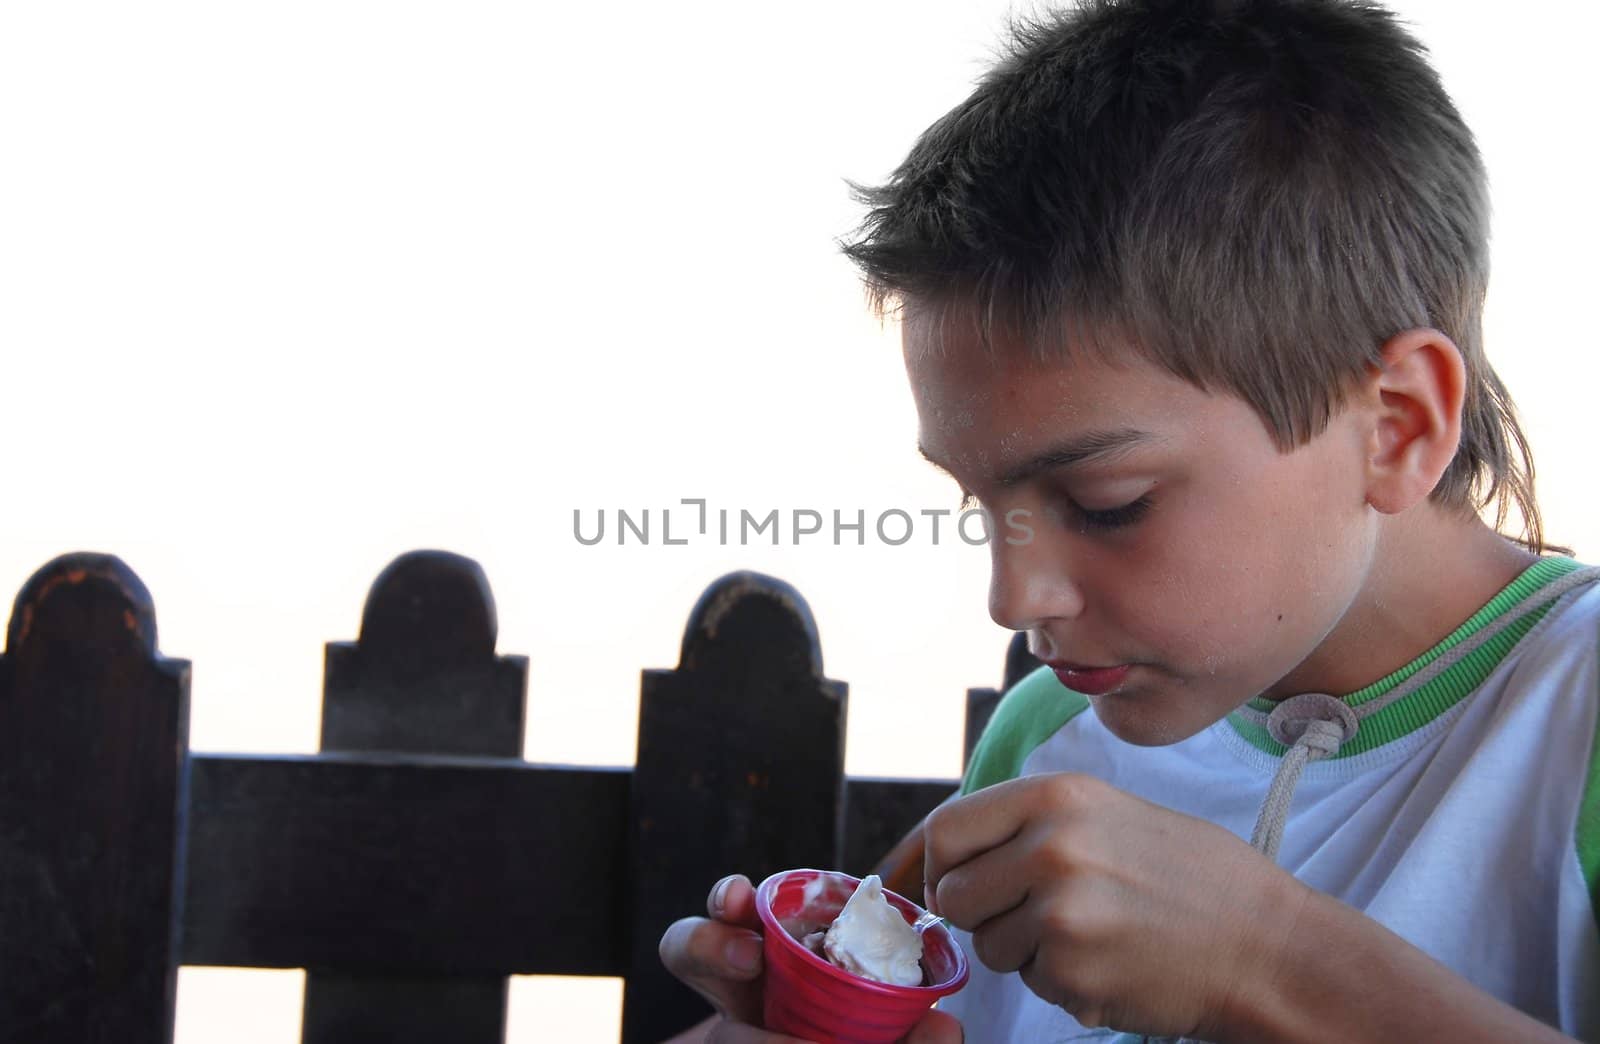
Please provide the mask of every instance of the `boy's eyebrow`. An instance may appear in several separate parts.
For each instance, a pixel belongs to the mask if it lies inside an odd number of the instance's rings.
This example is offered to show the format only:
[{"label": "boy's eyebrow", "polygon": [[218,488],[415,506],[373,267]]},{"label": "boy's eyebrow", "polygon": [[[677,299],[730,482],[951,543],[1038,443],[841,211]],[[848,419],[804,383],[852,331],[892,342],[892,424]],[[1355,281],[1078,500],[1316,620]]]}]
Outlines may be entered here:
[{"label": "boy's eyebrow", "polygon": [[[1154,438],[1152,433],[1130,428],[1087,432],[1047,448],[1043,451],[1006,469],[997,479],[998,486],[1007,487],[1019,485],[1040,474],[1059,468],[1112,457]],[[933,457],[920,442],[917,447],[923,458],[948,474],[950,467]]]}]

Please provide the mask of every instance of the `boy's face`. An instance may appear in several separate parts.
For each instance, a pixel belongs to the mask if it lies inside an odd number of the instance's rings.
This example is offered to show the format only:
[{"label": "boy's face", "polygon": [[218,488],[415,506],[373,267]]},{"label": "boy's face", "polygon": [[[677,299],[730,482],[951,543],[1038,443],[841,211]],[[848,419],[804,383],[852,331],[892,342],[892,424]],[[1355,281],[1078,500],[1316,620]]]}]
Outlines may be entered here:
[{"label": "boy's face", "polygon": [[947,333],[941,353],[930,328],[912,312],[905,325],[905,353],[926,455],[951,473],[991,516],[991,616],[1004,627],[1029,631],[1034,654],[1065,671],[1064,682],[1090,696],[1099,718],[1119,737],[1138,744],[1173,743],[1204,728],[1257,693],[1284,695],[1318,688],[1330,673],[1315,651],[1340,624],[1366,581],[1374,557],[1377,515],[1367,504],[1365,486],[1370,440],[1359,409],[1342,410],[1321,436],[1282,454],[1251,407],[1233,395],[1205,392],[1141,359],[1030,361],[1024,348],[997,337],[990,357],[974,335]]}]

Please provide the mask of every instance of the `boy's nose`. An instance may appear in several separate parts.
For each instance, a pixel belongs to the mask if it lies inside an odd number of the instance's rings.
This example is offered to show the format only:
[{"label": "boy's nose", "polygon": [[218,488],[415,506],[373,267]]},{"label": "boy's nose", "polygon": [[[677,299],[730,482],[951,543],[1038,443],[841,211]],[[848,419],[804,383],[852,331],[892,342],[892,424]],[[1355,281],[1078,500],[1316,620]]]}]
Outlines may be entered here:
[{"label": "boy's nose", "polygon": [[991,581],[989,593],[989,609],[992,620],[1004,628],[1022,631],[1038,628],[1048,621],[1077,618],[1084,608],[1083,596],[1066,563],[1048,547],[1037,541],[1026,545],[1009,545],[1001,538],[991,542]]}]

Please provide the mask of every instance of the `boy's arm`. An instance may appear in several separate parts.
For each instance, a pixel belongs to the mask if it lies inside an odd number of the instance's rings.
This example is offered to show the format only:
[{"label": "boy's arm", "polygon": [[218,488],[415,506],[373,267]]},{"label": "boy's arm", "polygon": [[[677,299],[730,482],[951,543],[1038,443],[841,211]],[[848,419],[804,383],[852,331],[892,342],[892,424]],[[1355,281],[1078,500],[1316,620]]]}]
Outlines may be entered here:
[{"label": "boy's arm", "polygon": [[1145,801],[1091,776],[1052,772],[996,784],[933,811],[925,823],[929,909],[971,934],[972,955],[994,972],[1020,974],[1023,985],[1046,1002],[1062,1007],[1085,1026],[1112,1026],[1124,1032],[1235,1042],[1533,1041],[1566,1040],[1560,1034],[1474,987],[1377,922],[1304,884],[1222,827]]},{"label": "boy's arm", "polygon": [[1278,959],[1258,977],[1238,983],[1215,1041],[1319,1042],[1337,1040],[1354,1044],[1403,1040],[1448,1040],[1456,1042],[1564,1042],[1572,1039],[1486,993],[1376,921],[1331,897],[1302,885],[1297,897],[1287,900],[1298,908],[1284,911],[1292,927],[1278,951]]}]

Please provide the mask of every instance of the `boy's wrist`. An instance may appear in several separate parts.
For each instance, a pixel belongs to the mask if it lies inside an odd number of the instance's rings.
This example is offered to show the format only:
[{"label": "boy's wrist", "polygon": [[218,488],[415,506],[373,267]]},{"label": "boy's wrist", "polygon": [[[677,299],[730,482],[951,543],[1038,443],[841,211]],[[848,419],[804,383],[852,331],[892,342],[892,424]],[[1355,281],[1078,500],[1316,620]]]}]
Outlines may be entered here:
[{"label": "boy's wrist", "polygon": [[1295,1044],[1337,1040],[1353,1044],[1414,1039],[1447,1039],[1460,1042],[1566,1041],[1570,1038],[1486,993],[1361,912],[1284,874],[1294,888],[1282,890],[1277,905],[1266,904],[1285,920],[1283,933],[1251,952],[1254,957],[1232,989],[1216,1025],[1204,1039],[1222,1043],[1259,1041]]},{"label": "boy's wrist", "polygon": [[1236,1002],[1216,1042],[1272,1041],[1281,1044],[1310,1044],[1335,1039],[1352,1044],[1414,1038],[1409,1013],[1396,1008],[1433,1007],[1425,998],[1443,998],[1453,986],[1474,994],[1478,991],[1364,913],[1283,873],[1289,883],[1275,910],[1283,929],[1273,943],[1259,949],[1253,977],[1235,991]]},{"label": "boy's wrist", "polygon": [[1322,927],[1309,924],[1308,908],[1321,897],[1314,890],[1275,865],[1257,888],[1260,900],[1254,926],[1237,945],[1238,958],[1228,976],[1213,1024],[1202,1028],[1201,1039],[1220,1042],[1256,1040],[1289,1040],[1285,1033],[1295,1012],[1294,983],[1307,972],[1303,940]]}]

